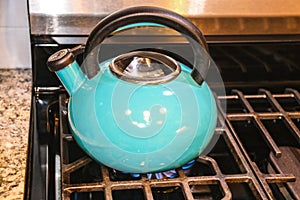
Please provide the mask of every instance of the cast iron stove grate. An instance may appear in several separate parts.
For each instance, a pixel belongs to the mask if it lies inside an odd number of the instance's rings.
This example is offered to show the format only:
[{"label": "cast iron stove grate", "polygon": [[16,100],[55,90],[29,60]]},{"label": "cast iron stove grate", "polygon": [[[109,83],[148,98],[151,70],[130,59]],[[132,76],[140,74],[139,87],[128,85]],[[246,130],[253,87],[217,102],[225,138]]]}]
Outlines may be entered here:
[{"label": "cast iron stove grate", "polygon": [[217,97],[221,101],[226,100],[228,105],[227,116],[220,111],[219,117],[226,117],[224,126],[218,125],[215,133],[220,135],[218,142],[207,156],[196,159],[194,164],[188,171],[181,168],[177,169],[174,178],[164,176],[159,178],[154,175],[149,179],[149,175],[134,175],[123,173],[101,165],[92,160],[78,147],[69,130],[67,119],[67,107],[68,99],[65,94],[59,95],[59,101],[50,109],[57,109],[59,114],[53,115],[55,123],[53,125],[54,132],[60,142],[60,152],[55,156],[56,193],[59,199],[102,199],[110,200],[131,199],[161,200],[168,199],[256,199],[299,199],[299,167],[300,111],[300,96],[298,91],[293,89],[287,89],[282,93],[273,94],[266,90],[260,89],[257,94],[245,95],[241,91],[233,90],[231,95]]}]

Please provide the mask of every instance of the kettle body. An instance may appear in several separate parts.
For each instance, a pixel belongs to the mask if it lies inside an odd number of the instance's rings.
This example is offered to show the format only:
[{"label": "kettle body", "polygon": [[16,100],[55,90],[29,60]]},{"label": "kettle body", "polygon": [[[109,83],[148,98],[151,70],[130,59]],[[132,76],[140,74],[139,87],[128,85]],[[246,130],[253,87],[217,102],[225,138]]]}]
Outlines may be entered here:
[{"label": "kettle body", "polygon": [[135,173],[140,173],[162,171],[179,167],[197,156],[199,152],[203,151],[211,139],[216,125],[216,106],[214,98],[211,91],[206,83],[199,87],[190,77],[190,73],[187,67],[183,65],[181,74],[174,80],[165,84],[141,86],[117,79],[109,70],[108,63],[104,63],[104,72],[99,74],[91,80],[84,82],[78,90],[70,97],[69,106],[69,120],[72,132],[77,142],[90,156],[104,164],[118,170]]},{"label": "kettle body", "polygon": [[95,160],[109,167],[122,171],[134,173],[144,173],[164,171],[182,166],[203,152],[213,137],[217,121],[217,109],[215,99],[207,83],[203,80],[199,83],[193,74],[194,71],[181,62],[161,53],[146,51],[137,51],[109,59],[101,63],[97,63],[99,70],[97,74],[91,78],[84,74],[77,63],[72,50],[64,49],[51,56],[48,61],[49,68],[56,73],[70,95],[68,119],[73,136],[81,148]]}]

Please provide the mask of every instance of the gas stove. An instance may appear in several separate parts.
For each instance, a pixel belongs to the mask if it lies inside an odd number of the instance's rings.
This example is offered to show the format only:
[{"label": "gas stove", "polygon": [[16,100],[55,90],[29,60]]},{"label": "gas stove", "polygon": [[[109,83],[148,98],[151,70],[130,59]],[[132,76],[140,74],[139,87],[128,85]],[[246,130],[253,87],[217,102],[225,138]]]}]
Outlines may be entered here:
[{"label": "gas stove", "polygon": [[[271,37],[267,35],[224,35],[212,34],[207,37],[209,52],[219,69],[224,82],[226,94],[216,96],[218,105],[226,102],[227,106],[226,112],[219,106],[218,112],[218,123],[214,133],[219,136],[217,142],[206,156],[200,156],[180,168],[164,172],[141,174],[132,174],[120,171],[101,165],[84,153],[75,141],[70,131],[67,118],[68,110],[69,96],[54,74],[48,70],[46,63],[49,56],[60,49],[67,48],[72,48],[86,41],[87,34],[83,32],[59,32],[63,30],[71,31],[71,25],[66,22],[68,29],[48,29],[43,33],[32,27],[31,35],[33,71],[33,85],[26,179],[25,199],[70,199],[74,200],[85,199],[119,200],[126,199],[150,200],[221,199],[300,199],[299,179],[300,149],[300,59],[297,52],[300,51],[300,33],[282,35],[277,33]],[[185,51],[185,45],[171,37],[160,45],[170,45],[180,51]],[[45,18],[31,14],[31,23]],[[211,89],[219,87],[212,83]],[[95,20],[94,17],[84,16],[89,19]]]},{"label": "gas stove", "polygon": [[[125,199],[129,196],[138,199],[266,199],[299,199],[298,177],[300,125],[300,105],[299,82],[297,77],[300,72],[296,54],[300,49],[300,44],[281,44],[228,45],[220,44],[210,44],[210,52],[215,61],[222,71],[227,93],[227,96],[218,96],[218,101],[227,101],[227,114],[219,110],[220,121],[215,131],[220,136],[218,142],[207,156],[197,158],[188,167],[176,169],[168,176],[163,173],[151,174],[129,174],[106,167],[94,161],[79,148],[73,138],[68,126],[67,117],[68,95],[62,86],[34,86],[27,178],[27,199]],[[37,67],[34,72],[34,81],[40,85],[45,79],[41,76],[37,76],[41,67],[47,70],[45,64],[46,55],[56,50],[52,46],[40,44],[34,47],[37,55],[42,53],[44,60],[35,59]],[[44,77],[48,77],[46,84],[57,81],[55,76],[45,71]],[[236,76],[242,77],[250,82],[239,82],[243,79],[236,80]]]}]

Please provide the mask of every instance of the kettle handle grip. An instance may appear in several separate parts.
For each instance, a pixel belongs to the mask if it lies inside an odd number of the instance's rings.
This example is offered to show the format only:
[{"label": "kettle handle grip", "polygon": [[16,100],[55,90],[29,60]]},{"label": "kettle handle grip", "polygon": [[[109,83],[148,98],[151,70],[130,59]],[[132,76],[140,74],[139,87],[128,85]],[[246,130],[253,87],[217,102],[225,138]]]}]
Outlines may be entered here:
[{"label": "kettle handle grip", "polygon": [[[86,43],[85,49],[84,56],[85,57],[97,46],[103,42],[109,35],[120,28],[132,24],[141,23],[145,22],[150,23],[160,24],[166,26],[175,30],[187,36],[187,40],[189,40],[195,55],[199,49],[199,43],[207,52],[208,50],[206,41],[203,35],[199,29],[190,21],[182,16],[172,11],[161,8],[145,6],[141,6],[139,7],[133,7],[121,10],[114,13],[108,16],[102,20],[98,23],[90,34]],[[205,66],[196,58],[193,69],[191,73],[192,78],[200,85],[201,85],[205,78],[207,74],[209,65]],[[92,63],[86,63],[89,65],[97,65]]]}]

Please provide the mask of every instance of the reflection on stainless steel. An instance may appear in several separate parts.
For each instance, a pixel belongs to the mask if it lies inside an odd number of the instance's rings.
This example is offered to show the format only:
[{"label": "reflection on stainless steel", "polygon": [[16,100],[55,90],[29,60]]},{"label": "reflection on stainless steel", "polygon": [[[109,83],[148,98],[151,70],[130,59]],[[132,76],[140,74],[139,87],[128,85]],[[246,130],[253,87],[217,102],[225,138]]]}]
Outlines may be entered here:
[{"label": "reflection on stainless steel", "polygon": [[53,1],[30,0],[30,12],[35,13],[48,14],[52,15],[59,14],[88,14],[105,15],[125,7],[147,5],[162,7],[169,9],[184,15],[190,15],[213,16],[215,17],[220,16],[283,16],[300,16],[300,5],[297,0],[286,0],[283,2],[279,0],[242,0],[238,1],[232,0],[188,0],[184,1],[180,0],[168,0],[164,1],[158,0],[147,1],[139,0],[109,0],[105,1],[93,0],[88,1],[84,0],[51,0]]},{"label": "reflection on stainless steel", "polygon": [[110,69],[115,76],[122,80],[130,82],[144,85],[145,84],[149,85],[159,84],[163,83],[168,82],[176,78],[179,74],[181,70],[180,66],[177,61],[168,56],[156,52],[146,51],[137,51],[129,53],[123,54],[114,59],[110,64]]},{"label": "reflection on stainless steel", "polygon": [[293,34],[300,33],[300,5],[297,0],[285,0],[283,4],[280,0],[242,0],[237,3],[232,0],[195,0],[183,1],[179,0],[173,1],[165,1],[155,0],[148,2],[137,0],[131,0],[101,1],[101,2],[94,0],[90,1],[78,0],[57,0],[47,1],[29,0],[29,6],[31,30],[31,34],[56,34],[60,35],[73,34],[88,35],[92,29],[102,18],[115,11],[126,7],[142,5],[148,5],[161,7],[169,9],[179,13],[193,21],[203,32],[206,35],[218,35],[223,34],[227,35],[238,34]]}]

